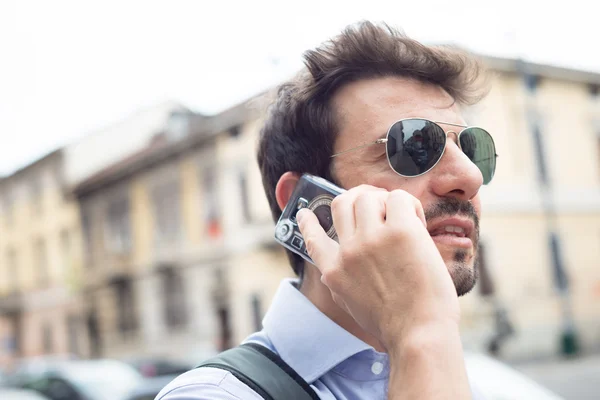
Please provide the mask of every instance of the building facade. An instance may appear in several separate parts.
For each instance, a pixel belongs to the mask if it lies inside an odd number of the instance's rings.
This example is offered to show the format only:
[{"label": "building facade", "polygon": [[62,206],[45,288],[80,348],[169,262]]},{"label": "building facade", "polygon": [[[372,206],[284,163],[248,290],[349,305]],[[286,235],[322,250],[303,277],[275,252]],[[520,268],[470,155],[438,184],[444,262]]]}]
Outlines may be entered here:
[{"label": "building facade", "polygon": [[0,353],[0,364],[9,365],[17,359],[49,354],[82,355],[86,346],[84,341],[85,333],[80,317],[78,297],[81,261],[79,219],[76,202],[70,195],[64,183],[64,159],[62,151],[55,151],[34,163],[16,172],[0,181],[0,194],[2,201],[0,217],[0,335],[2,342]]},{"label": "building facade", "polygon": [[[70,174],[74,200],[59,200],[60,179],[45,178],[44,204],[59,206],[37,218],[33,186],[34,178],[41,165],[54,165],[58,153],[0,181],[2,199],[0,250],[1,335],[10,354],[39,354],[50,348],[46,344],[67,337],[52,349],[76,349],[80,354],[121,358],[154,355],[197,362],[218,351],[233,346],[257,329],[281,279],[293,275],[284,252],[273,240],[274,227],[256,163],[256,147],[264,112],[252,100],[211,117],[196,115],[182,108],[161,114],[144,137],[154,136],[153,141],[137,142],[124,154],[95,162],[92,145],[69,148],[83,153],[68,155],[70,169],[89,158],[85,173]],[[600,347],[600,128],[600,75],[510,60],[486,58],[493,73],[491,93],[482,103],[464,111],[468,122],[490,130],[497,144],[498,166],[492,185],[482,188],[480,283],[470,295],[461,298],[463,340],[467,350],[490,351],[508,359],[557,354],[567,332],[573,333],[584,351]],[[69,322],[53,329],[50,342],[45,311],[25,317],[34,304],[49,306],[42,296],[52,285],[40,282],[61,282],[59,255],[61,248],[73,247],[76,304],[78,341],[69,341]],[[46,247],[52,255],[51,279],[42,274],[45,264],[35,261]],[[56,320],[69,321],[71,309],[63,305]],[[60,245],[63,228],[69,232],[69,246]],[[128,134],[124,127],[111,141]],[[23,337],[16,345],[12,337]]]},{"label": "building facade", "polygon": [[198,361],[237,343],[248,333],[258,328],[264,311],[279,281],[291,271],[285,266],[283,250],[272,246],[272,223],[264,195],[260,192],[260,177],[252,150],[258,133],[259,116],[244,104],[211,118],[189,114],[188,131],[174,140],[168,131],[158,136],[153,145],[89,178],[76,187],[75,193],[80,202],[84,240],[86,244],[84,278],[91,353],[96,356],[125,357],[149,355]]},{"label": "building facade", "polygon": [[494,73],[491,92],[485,101],[467,113],[470,123],[485,127],[493,134],[499,156],[497,172],[492,185],[482,188],[483,217],[481,224],[481,237],[485,250],[484,262],[496,288],[494,296],[469,295],[463,298],[463,327],[466,348],[484,349],[494,334],[494,308],[500,303],[515,331],[505,339],[501,354],[507,358],[518,358],[560,353],[565,333],[573,332],[583,351],[600,348],[600,187],[600,103],[598,95],[599,74],[526,63],[517,60],[487,59]]},{"label": "building facade", "polygon": [[0,366],[12,366],[17,359],[50,355],[90,357],[89,326],[93,324],[83,312],[82,269],[84,259],[84,244],[81,237],[79,204],[72,194],[73,187],[93,174],[145,146],[154,135],[168,126],[177,127],[178,115],[187,111],[180,105],[170,101],[141,110],[114,124],[55,151],[0,180]]}]

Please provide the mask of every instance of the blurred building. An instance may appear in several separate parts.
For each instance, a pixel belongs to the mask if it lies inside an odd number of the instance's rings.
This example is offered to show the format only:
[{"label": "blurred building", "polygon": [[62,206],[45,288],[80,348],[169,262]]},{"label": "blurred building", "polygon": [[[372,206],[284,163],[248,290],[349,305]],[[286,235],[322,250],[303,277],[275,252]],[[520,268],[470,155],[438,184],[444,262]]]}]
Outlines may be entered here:
[{"label": "blurred building", "polygon": [[191,113],[179,115],[180,123],[171,126],[156,136],[152,144],[90,177],[75,188],[75,193],[80,202],[85,250],[84,286],[92,354],[113,357],[134,357],[138,355],[166,356],[198,361],[218,351],[235,345],[248,333],[259,328],[260,320],[281,278],[290,274],[282,250],[273,246],[271,217],[263,192],[254,152],[259,122],[259,114],[245,103],[212,117],[205,117]]},{"label": "blurred building", "polygon": [[47,355],[72,355],[85,357],[89,355],[88,330],[89,325],[81,301],[81,275],[84,249],[81,237],[79,205],[72,195],[72,188],[78,183],[110,164],[147,145],[150,138],[168,125],[177,125],[177,114],[186,110],[180,104],[165,102],[139,111],[112,125],[87,136],[59,150],[55,151],[0,180],[0,366],[10,364],[17,358]]},{"label": "blurred building", "polygon": [[[235,344],[257,329],[280,280],[293,274],[283,251],[273,240],[273,224],[254,156],[264,110],[256,108],[253,99],[214,116],[201,116],[175,104],[163,105],[140,114],[101,133],[97,133],[1,180],[0,291],[0,333],[8,353],[35,354],[51,349],[44,344],[64,339],[61,349],[77,346],[81,355],[123,357],[159,355],[196,361]],[[515,60],[486,58],[494,73],[491,92],[486,100],[464,112],[469,123],[487,128],[494,137],[499,155],[497,172],[492,185],[481,189],[484,215],[481,222],[481,282],[472,294],[462,298],[462,329],[466,349],[492,349],[507,358],[557,354],[565,324],[572,324],[584,350],[600,348],[600,115],[599,74],[520,62]],[[26,318],[32,300],[64,281],[58,259],[65,225],[73,251],[76,268],[78,325],[68,323],[70,306],[61,306],[63,328],[55,327],[48,333],[46,314]],[[37,217],[34,184],[37,171],[44,171],[46,212]],[[43,265],[35,254],[50,251],[55,278],[45,278]],[[73,220],[76,207],[64,192],[64,179],[77,201],[81,218]],[[76,326],[80,334],[77,341],[69,341],[69,326]],[[51,165],[67,165],[66,173],[53,175]],[[25,325],[32,331],[24,336]]]},{"label": "blurred building", "polygon": [[83,340],[85,332],[79,318],[78,284],[81,261],[79,219],[77,204],[66,189],[64,175],[64,153],[58,150],[23,168],[0,181],[0,195],[1,201],[0,223],[0,364],[8,364],[17,358],[39,356],[45,354],[79,354],[85,344]]},{"label": "blurred building", "polygon": [[156,133],[164,130],[167,125],[176,128],[181,122],[179,115],[186,112],[186,108],[177,102],[165,101],[136,111],[111,125],[88,134],[64,147],[65,179],[70,188],[110,165],[115,163],[127,157],[131,154],[147,146],[149,142]]},{"label": "blurred building", "polygon": [[518,358],[559,353],[561,336],[565,328],[565,307],[572,309],[573,324],[584,350],[600,348],[600,100],[599,92],[600,74],[527,63],[516,60],[487,58],[487,62],[494,71],[491,93],[485,101],[468,112],[468,122],[488,128],[494,137],[499,155],[497,173],[492,184],[482,189],[483,215],[481,226],[481,237],[484,248],[484,267],[496,290],[493,294],[480,292],[463,297],[463,326],[466,347],[482,348],[494,333],[493,314],[495,305],[501,304],[514,329],[514,333],[506,341],[501,353],[507,358]]}]

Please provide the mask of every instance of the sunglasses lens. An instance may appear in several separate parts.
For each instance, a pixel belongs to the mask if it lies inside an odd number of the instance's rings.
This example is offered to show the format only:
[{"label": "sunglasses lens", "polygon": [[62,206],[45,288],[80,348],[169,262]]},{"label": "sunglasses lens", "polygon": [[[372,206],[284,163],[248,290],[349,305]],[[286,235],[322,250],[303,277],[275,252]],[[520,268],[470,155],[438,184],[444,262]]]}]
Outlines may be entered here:
[{"label": "sunglasses lens", "polygon": [[483,184],[488,184],[492,179],[494,175],[496,166],[496,154],[495,145],[491,136],[488,132],[480,128],[472,127],[464,130],[460,136],[460,145],[463,151],[468,157],[480,170],[483,176]]},{"label": "sunglasses lens", "polygon": [[390,164],[393,169],[401,175],[406,176],[416,176],[425,173],[437,163],[443,153],[446,141],[446,137],[445,133],[441,127],[433,122],[422,119],[409,119],[396,122],[390,129],[387,139],[387,153]]}]

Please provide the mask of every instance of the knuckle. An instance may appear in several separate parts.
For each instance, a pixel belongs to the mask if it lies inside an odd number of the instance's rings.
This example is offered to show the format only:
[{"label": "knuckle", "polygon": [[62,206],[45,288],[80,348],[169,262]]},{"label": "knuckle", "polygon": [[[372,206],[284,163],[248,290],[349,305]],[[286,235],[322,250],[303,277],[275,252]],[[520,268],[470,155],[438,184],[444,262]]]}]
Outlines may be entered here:
[{"label": "knuckle", "polygon": [[359,185],[354,187],[347,191],[355,196],[366,192],[380,191],[385,189],[380,188],[367,184],[361,184]]},{"label": "knuckle", "polygon": [[334,198],[331,203],[331,207],[332,211],[334,211],[338,209],[338,208],[342,206],[346,200],[347,199],[346,194],[347,196],[347,192],[339,195]]},{"label": "knuckle", "polygon": [[390,192],[388,196],[388,201],[395,203],[407,204],[405,205],[410,206],[414,205],[417,209],[421,208],[422,210],[422,205],[419,199],[407,192],[401,189],[397,189]]},{"label": "knuckle", "polygon": [[406,224],[402,223],[403,224],[393,224],[387,227],[386,233],[382,236],[384,240],[393,241],[402,240],[411,234],[410,230]]},{"label": "knuckle", "polygon": [[356,196],[355,203],[359,203],[363,202],[371,197],[372,194],[368,192],[361,192]]},{"label": "knuckle", "polygon": [[345,266],[354,264],[360,258],[358,249],[360,244],[354,243],[348,246],[342,247],[340,250],[341,265]]},{"label": "knuckle", "polygon": [[327,285],[330,289],[334,290],[339,287],[340,282],[341,278],[341,274],[338,268],[332,268],[323,272],[321,278],[322,282]]},{"label": "knuckle", "polygon": [[362,192],[368,190],[369,190],[373,187],[371,185],[365,184],[360,184],[353,189],[358,192]]},{"label": "knuckle", "polygon": [[407,192],[401,189],[395,189],[389,193],[389,198],[396,201],[404,201],[409,200],[412,195],[411,195]]}]

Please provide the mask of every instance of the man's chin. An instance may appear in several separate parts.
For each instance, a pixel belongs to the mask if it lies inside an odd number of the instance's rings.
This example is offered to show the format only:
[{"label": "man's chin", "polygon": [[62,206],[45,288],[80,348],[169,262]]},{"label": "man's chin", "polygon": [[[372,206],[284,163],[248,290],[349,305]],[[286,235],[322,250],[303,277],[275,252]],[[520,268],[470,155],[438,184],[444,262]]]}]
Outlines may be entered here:
[{"label": "man's chin", "polygon": [[477,270],[474,265],[469,264],[462,262],[450,261],[447,265],[452,280],[456,289],[458,296],[462,296],[468,293],[472,290],[475,285],[477,281]]},{"label": "man's chin", "polygon": [[440,252],[449,272],[457,291],[457,295],[460,296],[464,295],[471,291],[476,284],[478,273],[475,263],[475,257],[472,252],[461,249],[451,249],[451,251],[446,251],[450,249],[440,249]]}]

